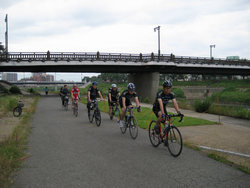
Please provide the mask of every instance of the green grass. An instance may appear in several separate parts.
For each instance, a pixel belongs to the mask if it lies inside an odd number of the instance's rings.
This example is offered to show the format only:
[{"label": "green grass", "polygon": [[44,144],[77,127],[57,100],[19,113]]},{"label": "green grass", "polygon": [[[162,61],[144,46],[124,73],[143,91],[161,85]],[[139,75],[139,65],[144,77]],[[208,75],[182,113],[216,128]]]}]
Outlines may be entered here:
[{"label": "green grass", "polygon": [[[153,120],[157,120],[157,119],[154,113],[153,116],[152,113],[152,108],[141,107],[142,111],[143,112],[139,113],[135,110],[134,111],[134,116],[137,118],[138,122],[138,126],[144,129],[147,129],[149,124],[151,115],[152,115],[152,118],[151,121]],[[187,126],[206,125],[210,125],[217,124],[217,122],[209,121],[207,120],[190,117],[184,117],[184,120],[181,122],[179,122],[179,117],[175,118],[173,118],[172,121],[173,125],[177,126],[175,127]],[[109,106],[107,101],[104,102],[99,102],[98,104],[100,111],[102,111],[108,113]],[[87,102],[85,97],[83,101],[82,99],[82,103],[86,104]],[[121,113],[121,108],[120,111]]]},{"label": "green grass", "polygon": [[26,139],[30,131],[30,121],[32,117],[32,115],[36,110],[36,105],[39,99],[39,95],[30,107],[23,116],[20,116],[21,120],[20,124],[16,127],[15,127],[11,136],[4,141],[0,143],[0,187],[9,187],[9,186],[11,182],[11,176],[14,170],[15,169],[19,167],[26,158],[28,158],[28,154],[23,152],[26,148],[25,144],[27,143]]},{"label": "green grass", "polygon": [[9,111],[14,109],[17,105],[18,100],[18,96],[16,95],[8,95],[6,96],[0,97],[0,110],[4,112],[4,114]]}]

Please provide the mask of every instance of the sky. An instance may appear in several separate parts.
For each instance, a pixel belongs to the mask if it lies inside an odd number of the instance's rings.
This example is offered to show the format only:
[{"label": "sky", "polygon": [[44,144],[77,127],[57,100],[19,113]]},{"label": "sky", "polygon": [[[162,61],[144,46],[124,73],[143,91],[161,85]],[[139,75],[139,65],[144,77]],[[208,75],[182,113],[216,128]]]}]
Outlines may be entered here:
[{"label": "sky", "polygon": [[228,56],[240,56],[240,58],[245,58],[250,59],[250,0],[134,0],[87,0],[7,0],[0,0],[0,42],[4,43],[5,39],[4,35],[5,31],[5,15],[8,14],[9,26],[9,52],[47,52],[48,50],[52,52],[86,52],[125,53],[131,53],[135,54],[144,53],[158,52],[158,33],[153,31],[155,27],[160,26],[160,48],[162,54],[173,54],[181,56],[210,57],[210,45],[217,45],[212,50],[214,58],[225,58]]}]

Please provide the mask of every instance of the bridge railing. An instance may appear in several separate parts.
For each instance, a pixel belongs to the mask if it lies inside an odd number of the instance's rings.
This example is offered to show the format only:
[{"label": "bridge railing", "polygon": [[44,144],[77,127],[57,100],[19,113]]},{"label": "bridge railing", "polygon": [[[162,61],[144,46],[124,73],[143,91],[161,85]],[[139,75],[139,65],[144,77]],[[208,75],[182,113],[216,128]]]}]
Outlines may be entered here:
[{"label": "bridge railing", "polygon": [[133,54],[111,53],[102,53],[98,52],[96,53],[90,52],[86,53],[82,52],[65,52],[61,53],[55,52],[49,52],[49,51],[45,53],[43,52],[35,52],[37,53],[32,52],[16,53],[14,52],[6,54],[0,54],[0,62],[17,61],[17,62],[24,61],[30,61],[28,62],[37,61],[56,61],[54,62],[61,61],[90,61],[94,62],[95,61],[113,61],[118,62],[116,61],[131,62],[144,62],[146,63],[151,61],[164,62],[173,62],[179,64],[183,63],[186,64],[206,64],[221,65],[250,66],[250,61],[244,60],[233,60],[213,58],[196,57],[180,56],[176,56],[173,54],[162,54],[159,56],[153,53],[149,54]]}]

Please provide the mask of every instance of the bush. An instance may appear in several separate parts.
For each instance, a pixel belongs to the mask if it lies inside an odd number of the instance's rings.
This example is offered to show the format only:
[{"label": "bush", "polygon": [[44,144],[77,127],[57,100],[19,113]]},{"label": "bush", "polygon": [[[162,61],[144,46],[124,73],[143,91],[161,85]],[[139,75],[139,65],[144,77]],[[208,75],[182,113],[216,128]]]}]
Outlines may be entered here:
[{"label": "bush", "polygon": [[150,103],[150,100],[147,96],[144,100],[144,103]]},{"label": "bush", "polygon": [[13,86],[8,90],[13,94],[22,94],[20,90],[17,86]]},{"label": "bush", "polygon": [[11,94],[9,90],[8,89],[4,89],[4,93],[9,94],[7,95]]},{"label": "bush", "polygon": [[236,88],[232,86],[226,88],[221,92],[232,92],[236,91]]},{"label": "bush", "polygon": [[207,111],[212,104],[212,102],[210,98],[207,98],[203,101],[199,99],[196,99],[194,103],[194,108],[196,112],[201,112],[199,113]]},{"label": "bush", "polygon": [[241,118],[247,118],[248,112],[248,110],[242,107],[240,107],[236,112],[235,116]]}]

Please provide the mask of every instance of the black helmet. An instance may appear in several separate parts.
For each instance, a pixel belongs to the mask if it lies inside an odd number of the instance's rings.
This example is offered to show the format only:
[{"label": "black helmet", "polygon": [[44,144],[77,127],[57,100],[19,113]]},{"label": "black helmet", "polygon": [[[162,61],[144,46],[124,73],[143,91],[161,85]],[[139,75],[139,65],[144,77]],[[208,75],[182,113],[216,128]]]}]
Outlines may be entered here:
[{"label": "black helmet", "polygon": [[172,87],[172,82],[168,80],[167,80],[163,82],[163,87]]},{"label": "black helmet", "polygon": [[135,91],[136,88],[134,84],[133,83],[129,83],[128,86],[128,90],[133,91]]}]

